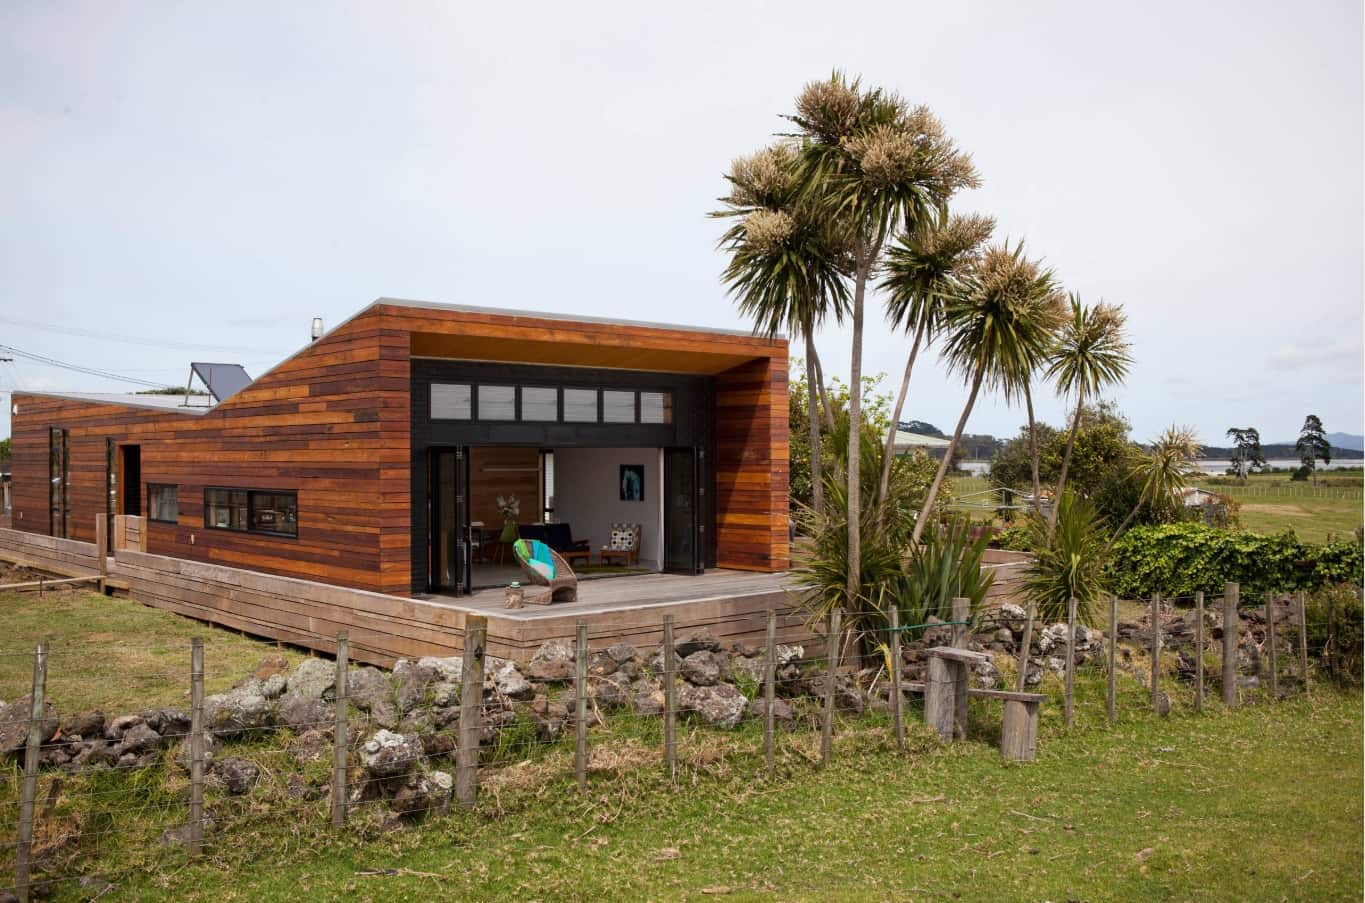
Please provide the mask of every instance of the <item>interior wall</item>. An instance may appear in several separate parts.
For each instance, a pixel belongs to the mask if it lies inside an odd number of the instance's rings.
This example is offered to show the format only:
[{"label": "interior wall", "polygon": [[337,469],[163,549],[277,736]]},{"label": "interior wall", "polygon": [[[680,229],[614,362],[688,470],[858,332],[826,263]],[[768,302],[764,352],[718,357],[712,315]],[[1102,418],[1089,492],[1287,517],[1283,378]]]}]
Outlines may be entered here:
[{"label": "interior wall", "polygon": [[470,449],[471,478],[471,521],[482,521],[489,530],[502,525],[502,517],[497,507],[497,496],[515,495],[521,505],[517,523],[534,523],[540,521],[543,508],[540,498],[539,450],[535,448],[474,447]]},{"label": "interior wall", "polygon": [[[662,558],[662,510],[661,450],[655,448],[556,448],[555,453],[555,519],[571,524],[574,537],[590,539],[594,552],[610,542],[611,524],[615,522],[641,523],[642,527],[640,559],[642,566],[658,569]],[[620,467],[624,464],[638,464],[644,466],[644,499],[638,502],[620,501]]]}]

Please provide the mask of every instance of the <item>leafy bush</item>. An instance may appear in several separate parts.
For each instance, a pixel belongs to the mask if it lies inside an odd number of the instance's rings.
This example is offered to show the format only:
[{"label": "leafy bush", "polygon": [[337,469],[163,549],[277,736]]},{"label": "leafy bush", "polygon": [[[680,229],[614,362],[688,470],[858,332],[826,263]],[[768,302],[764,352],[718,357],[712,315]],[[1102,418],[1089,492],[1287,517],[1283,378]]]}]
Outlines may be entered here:
[{"label": "leafy bush", "polygon": [[1321,660],[1331,678],[1340,685],[1360,686],[1362,682],[1362,664],[1365,660],[1365,608],[1362,604],[1360,588],[1344,584],[1325,587],[1308,595],[1306,599],[1309,654]]},{"label": "leafy bush", "polygon": [[982,571],[981,560],[990,537],[984,534],[974,539],[970,537],[970,520],[966,517],[951,521],[940,529],[926,529],[921,545],[912,550],[904,575],[895,590],[894,603],[899,606],[902,624],[923,623],[933,616],[945,621],[951,620],[952,598],[963,597],[970,599],[973,613],[979,606],[993,581],[993,571]]},{"label": "leafy bush", "polygon": [[1215,528],[1193,522],[1133,528],[1115,543],[1108,567],[1114,591],[1125,598],[1145,598],[1154,593],[1184,597],[1200,590],[1210,593],[1221,592],[1225,582],[1237,582],[1242,594],[1317,588],[1338,583],[1360,585],[1365,578],[1362,568],[1362,548],[1358,542],[1340,541],[1321,546],[1303,543],[1291,531],[1273,536]]},{"label": "leafy bush", "polygon": [[1088,624],[1094,623],[1093,607],[1107,592],[1107,576],[1104,570],[1108,532],[1094,504],[1068,490],[1063,493],[1058,506],[1055,532],[1050,544],[1047,537],[1048,526],[1045,518],[1035,513],[1030,514],[1034,559],[1028,566],[1024,589],[1042,622],[1066,621],[1070,599],[1075,598],[1078,621]]},{"label": "leafy bush", "polygon": [[1032,547],[1029,527],[1025,524],[1020,524],[997,532],[994,538],[994,543],[999,549],[1017,551],[1030,551]]}]

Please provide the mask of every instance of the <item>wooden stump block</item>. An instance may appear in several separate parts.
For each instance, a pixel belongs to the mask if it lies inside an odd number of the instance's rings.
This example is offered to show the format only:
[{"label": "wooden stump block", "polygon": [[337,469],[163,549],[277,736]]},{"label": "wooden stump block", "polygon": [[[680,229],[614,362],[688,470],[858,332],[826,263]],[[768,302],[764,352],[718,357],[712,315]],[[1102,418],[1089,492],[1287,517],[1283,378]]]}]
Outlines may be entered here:
[{"label": "wooden stump block", "polygon": [[1004,710],[1001,737],[1001,753],[1004,758],[1016,761],[1034,761],[1036,754],[1036,739],[1039,702],[1033,701],[1007,698],[1004,702]]},{"label": "wooden stump block", "polygon": [[925,699],[924,709],[925,723],[935,730],[943,741],[951,741],[954,736],[954,726],[956,721],[957,671],[961,664],[936,656],[929,659],[927,677],[924,687]]}]

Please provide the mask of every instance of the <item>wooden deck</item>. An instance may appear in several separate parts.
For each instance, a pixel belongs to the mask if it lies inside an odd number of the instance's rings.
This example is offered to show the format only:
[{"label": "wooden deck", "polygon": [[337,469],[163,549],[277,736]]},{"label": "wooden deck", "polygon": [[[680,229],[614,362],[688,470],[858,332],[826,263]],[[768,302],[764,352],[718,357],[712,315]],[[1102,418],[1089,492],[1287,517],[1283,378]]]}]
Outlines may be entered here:
[{"label": "wooden deck", "polygon": [[580,580],[577,601],[505,609],[503,588],[478,591],[469,596],[423,596],[426,602],[444,605],[467,614],[484,615],[488,620],[488,642],[490,655],[525,660],[542,644],[554,639],[573,641],[579,620],[587,621],[590,647],[597,649],[621,640],[643,648],[660,643],[664,615],[673,615],[678,638],[693,630],[707,628],[724,646],[734,642],[761,644],[765,634],[767,611],[772,607],[779,614],[779,636],[783,642],[809,641],[800,616],[794,613],[795,601],[790,574],[768,574],[715,569],[701,576],[650,574]]}]

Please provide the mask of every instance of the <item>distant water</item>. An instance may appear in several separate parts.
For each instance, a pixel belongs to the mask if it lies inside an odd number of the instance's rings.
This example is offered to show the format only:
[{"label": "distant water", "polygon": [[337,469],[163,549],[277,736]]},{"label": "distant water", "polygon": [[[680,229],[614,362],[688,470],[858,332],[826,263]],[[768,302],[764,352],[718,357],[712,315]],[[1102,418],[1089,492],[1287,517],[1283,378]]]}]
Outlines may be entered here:
[{"label": "distant water", "polygon": [[[1209,460],[1203,460],[1198,463],[1204,474],[1216,475],[1224,474],[1231,465],[1231,461]],[[991,464],[987,461],[966,461],[961,463],[961,467],[975,476],[985,476],[989,474]],[[1360,459],[1348,459],[1346,460],[1334,460],[1329,464],[1325,465],[1319,462],[1317,469],[1360,468],[1365,462]],[[1271,459],[1266,462],[1270,467],[1284,469],[1297,468],[1302,463],[1295,459]]]}]

